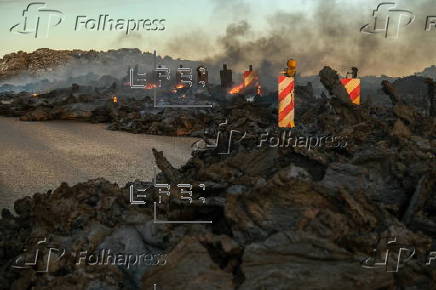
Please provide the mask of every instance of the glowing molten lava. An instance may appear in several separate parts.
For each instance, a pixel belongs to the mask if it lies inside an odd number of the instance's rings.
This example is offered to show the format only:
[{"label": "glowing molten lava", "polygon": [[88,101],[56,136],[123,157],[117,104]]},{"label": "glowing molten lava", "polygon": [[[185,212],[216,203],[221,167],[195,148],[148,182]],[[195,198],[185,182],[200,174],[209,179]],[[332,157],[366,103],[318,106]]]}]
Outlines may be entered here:
[{"label": "glowing molten lava", "polygon": [[157,85],[152,83],[147,84],[145,87],[144,85],[144,89],[152,89],[157,88]]},{"label": "glowing molten lava", "polygon": [[237,86],[232,88],[229,92],[229,94],[233,94],[232,95],[240,93],[243,88],[244,88],[244,84],[242,82],[241,84]]},{"label": "glowing molten lava", "polygon": [[185,84],[181,83],[177,84],[176,85],[171,91],[173,93],[177,93],[179,89],[185,88],[186,86]]}]

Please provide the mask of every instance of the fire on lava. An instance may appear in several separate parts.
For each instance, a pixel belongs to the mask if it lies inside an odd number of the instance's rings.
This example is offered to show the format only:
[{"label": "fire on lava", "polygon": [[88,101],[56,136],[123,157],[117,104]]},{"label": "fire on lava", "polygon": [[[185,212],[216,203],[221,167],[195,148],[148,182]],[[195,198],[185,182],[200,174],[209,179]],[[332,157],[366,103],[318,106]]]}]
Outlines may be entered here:
[{"label": "fire on lava", "polygon": [[229,94],[235,95],[236,94],[240,93],[244,87],[244,84],[243,83],[239,84],[239,85],[232,88],[229,92]]},{"label": "fire on lava", "polygon": [[149,90],[147,89],[152,89],[157,88],[157,85],[153,83],[148,83],[145,87],[144,85],[144,89]]}]

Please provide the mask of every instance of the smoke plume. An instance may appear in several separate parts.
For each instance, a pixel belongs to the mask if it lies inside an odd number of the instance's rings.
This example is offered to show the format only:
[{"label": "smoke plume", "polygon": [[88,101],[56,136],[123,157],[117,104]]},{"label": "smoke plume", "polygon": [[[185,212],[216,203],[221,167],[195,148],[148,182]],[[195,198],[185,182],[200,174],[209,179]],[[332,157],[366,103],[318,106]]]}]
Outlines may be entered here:
[{"label": "smoke plume", "polygon": [[377,3],[370,9],[363,9],[358,4],[350,6],[350,0],[345,6],[343,2],[332,0],[322,0],[311,3],[316,3],[315,8],[307,13],[300,12],[292,13],[279,11],[270,16],[267,20],[270,28],[259,36],[252,38],[256,33],[247,21],[239,21],[228,25],[224,35],[215,40],[219,51],[214,57],[208,58],[206,62],[216,64],[227,63],[237,70],[241,70],[252,64],[260,69],[277,74],[285,65],[288,58],[295,58],[298,62],[298,71],[304,75],[316,74],[325,65],[331,65],[344,74],[352,66],[358,66],[362,75],[378,75],[382,74],[396,76],[412,74],[435,62],[436,55],[434,49],[436,31],[425,31],[426,18],[430,12],[436,13],[436,9],[431,1],[420,1],[398,5],[398,9],[408,9],[416,16],[414,23],[406,26],[401,22],[401,29],[397,39],[385,38],[383,34],[369,34],[361,33],[360,28],[365,24],[373,22],[372,9],[376,9]]}]

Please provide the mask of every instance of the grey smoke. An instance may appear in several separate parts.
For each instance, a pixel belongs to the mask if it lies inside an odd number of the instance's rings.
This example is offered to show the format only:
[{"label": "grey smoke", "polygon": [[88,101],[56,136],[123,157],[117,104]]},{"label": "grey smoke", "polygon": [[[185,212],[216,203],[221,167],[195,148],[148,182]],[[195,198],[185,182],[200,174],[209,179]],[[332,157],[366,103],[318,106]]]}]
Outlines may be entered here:
[{"label": "grey smoke", "polygon": [[[436,15],[436,7],[433,0],[400,2],[399,8],[411,10],[416,16],[415,22],[401,30],[399,39],[385,39],[382,34],[374,35],[362,34],[359,30],[361,26],[371,21],[371,13],[379,2],[375,1],[362,9],[361,2],[326,0],[317,0],[310,2],[312,9],[308,12],[293,12],[277,11],[266,19],[268,26],[265,30],[258,31],[249,23],[262,20],[250,18],[253,4],[246,1],[215,0],[215,15],[217,19],[230,13],[234,21],[223,28],[223,32],[215,37],[207,33],[207,27],[199,27],[194,31],[185,31],[181,29],[180,34],[166,42],[165,50],[169,55],[179,57],[187,54],[194,62],[183,60],[173,60],[168,57],[162,57],[157,61],[174,69],[179,63],[194,68],[201,63],[205,63],[209,69],[209,75],[212,82],[218,83],[218,71],[225,62],[234,72],[234,81],[238,81],[240,72],[246,69],[250,63],[260,72],[262,80],[267,84],[275,84],[274,80],[285,65],[288,58],[295,58],[298,62],[298,73],[302,75],[316,75],[323,66],[330,65],[344,75],[351,66],[357,66],[361,75],[378,75],[403,76],[413,74],[435,63],[436,57],[434,50],[436,42],[436,31],[424,32],[425,20],[427,15]],[[153,61],[151,54],[135,53],[108,54],[101,61],[85,60],[78,60],[41,76],[50,80],[82,75],[92,72],[98,75],[108,74],[117,77],[125,75],[128,67],[139,63],[140,70],[151,70]],[[122,33],[116,42],[128,47],[141,47],[146,40],[140,35],[133,35],[126,36]]]},{"label": "grey smoke", "polygon": [[[349,6],[350,1],[345,5],[333,0],[322,0],[313,2],[316,6],[312,13],[301,13],[277,12],[268,19],[269,28],[263,35],[255,39],[250,37],[254,32],[247,21],[240,21],[229,25],[226,30],[225,35],[217,39],[216,44],[221,52],[206,61],[217,64],[222,63],[231,63],[234,68],[242,69],[250,63],[262,68],[267,62],[269,70],[278,73],[285,65],[287,59],[292,57],[298,60],[298,71],[305,75],[316,74],[325,65],[330,65],[336,68],[343,74],[352,66],[358,66],[362,75],[378,75],[383,74],[397,76],[407,75],[423,69],[427,66],[435,63],[436,57],[434,50],[436,31],[424,32],[426,16],[432,13],[436,15],[436,7],[432,0],[403,3],[399,8],[411,10],[416,16],[415,22],[401,30],[398,39],[387,39],[380,35],[371,35],[360,33],[359,29],[363,25],[371,21],[371,10],[363,9],[358,5]],[[378,3],[374,2],[374,10]]]}]

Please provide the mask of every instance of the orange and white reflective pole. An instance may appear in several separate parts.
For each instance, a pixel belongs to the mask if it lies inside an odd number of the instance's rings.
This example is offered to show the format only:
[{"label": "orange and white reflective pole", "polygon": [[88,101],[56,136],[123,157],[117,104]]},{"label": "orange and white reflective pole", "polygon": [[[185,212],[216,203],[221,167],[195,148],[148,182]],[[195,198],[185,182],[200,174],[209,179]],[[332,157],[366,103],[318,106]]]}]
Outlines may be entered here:
[{"label": "orange and white reflective pole", "polygon": [[294,119],[295,99],[295,80],[297,61],[291,58],[287,62],[287,68],[283,71],[284,75],[278,77],[278,127],[283,128],[291,128],[295,127]]},{"label": "orange and white reflective pole", "polygon": [[246,71],[243,72],[243,87],[246,88],[257,85],[258,81],[258,78],[256,72],[252,70],[252,68],[250,65],[250,70]]},{"label": "orange and white reflective pole", "polygon": [[283,128],[291,128],[295,127],[294,119],[295,97],[295,92],[294,94],[295,86],[295,78],[286,76],[279,76],[278,79],[278,127]]},{"label": "orange and white reflective pole", "polygon": [[344,78],[340,79],[341,82],[344,86],[353,104],[360,105],[360,100],[361,90],[360,79],[358,78]]}]

